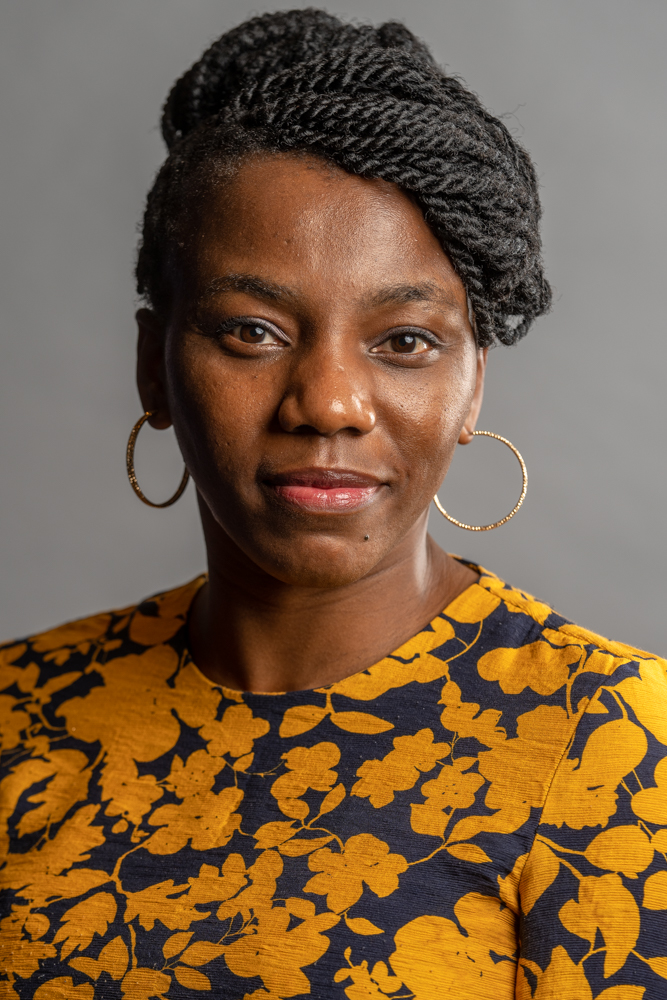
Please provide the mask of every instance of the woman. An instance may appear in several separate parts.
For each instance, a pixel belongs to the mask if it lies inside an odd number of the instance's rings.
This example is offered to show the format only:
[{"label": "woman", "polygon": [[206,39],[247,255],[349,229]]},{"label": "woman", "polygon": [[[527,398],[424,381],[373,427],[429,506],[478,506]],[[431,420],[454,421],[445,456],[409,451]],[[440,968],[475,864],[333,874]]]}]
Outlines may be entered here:
[{"label": "woman", "polygon": [[438,70],[426,49],[401,24],[354,28],[316,9],[265,15],[223,36],[173,88],[162,119],[169,155],[149,196],[137,271],[140,295],[138,381],[144,413],[131,434],[127,469],[140,497],[132,461],[135,437],[146,418],[157,429],[174,425],[187,470],[196,484],[208,554],[208,575],[129,609],[101,614],[6,647],[2,651],[3,778],[0,787],[4,863],[0,962],[5,997],[188,997],[205,990],[225,998],[495,998],[646,1000],[665,996],[667,880],[667,703],[664,661],[583,630],[491,573],[441,551],[426,534],[427,510],[458,444],[471,442],[480,410],[488,346],[516,342],[550,303],[541,267],[535,173],[524,150],[460,83]]}]

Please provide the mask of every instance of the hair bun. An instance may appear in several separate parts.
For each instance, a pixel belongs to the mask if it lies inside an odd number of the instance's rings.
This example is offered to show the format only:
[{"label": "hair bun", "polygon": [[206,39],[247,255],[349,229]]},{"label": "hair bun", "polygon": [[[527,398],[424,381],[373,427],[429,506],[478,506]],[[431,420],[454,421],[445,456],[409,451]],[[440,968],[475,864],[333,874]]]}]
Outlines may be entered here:
[{"label": "hair bun", "polygon": [[310,8],[255,17],[226,33],[209,47],[195,64],[176,82],[165,103],[162,119],[162,133],[168,148],[207,119],[217,114],[232,102],[234,97],[273,73],[287,69],[325,51],[338,37],[344,27],[338,19],[320,10]]},{"label": "hair bun", "polygon": [[339,60],[343,52],[350,54],[353,49],[362,49],[367,59],[371,49],[403,49],[406,55],[435,70],[436,66],[427,48],[400,22],[388,22],[377,28],[347,24],[322,10],[308,8],[261,15],[226,33],[209,47],[202,56],[174,85],[164,106],[161,124],[163,138],[169,149],[205,121],[232,105],[239,95],[248,93],[271,77],[299,67],[303,71],[308,62],[318,63],[335,51]]}]

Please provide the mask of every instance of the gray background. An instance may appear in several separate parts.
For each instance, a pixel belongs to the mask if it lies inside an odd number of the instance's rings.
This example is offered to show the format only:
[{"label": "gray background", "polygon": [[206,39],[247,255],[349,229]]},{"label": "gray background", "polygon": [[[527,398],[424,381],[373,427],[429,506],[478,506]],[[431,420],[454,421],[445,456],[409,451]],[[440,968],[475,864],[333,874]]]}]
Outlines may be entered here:
[{"label": "gray background", "polygon": [[[476,535],[449,526],[434,512],[433,531],[443,546],[477,560],[598,632],[664,653],[667,649],[665,568],[665,309],[667,6],[663,0],[354,0],[334,0],[329,10],[376,21],[397,16],[431,44],[438,59],[465,79],[491,109],[504,115],[536,160],[542,183],[546,264],[556,292],[554,309],[517,348],[492,352],[485,409],[479,426],[509,436],[523,452],[530,472],[529,496],[519,516],[498,531]],[[1,178],[1,294],[0,637],[8,638],[104,608],[126,604],[192,576],[205,565],[192,486],[176,508],[158,512],[142,505],[129,489],[124,472],[125,437],[141,411],[133,381],[133,263],[136,226],[146,191],[163,154],[156,123],[168,87],[214,37],[256,11],[276,9],[277,3],[206,0],[5,0],[0,8]],[[478,439],[457,458],[441,495],[449,510],[463,520],[499,518],[512,506],[520,484],[516,461],[499,443]],[[136,452],[140,481],[155,497],[167,497],[181,474],[173,436],[147,429]]]}]

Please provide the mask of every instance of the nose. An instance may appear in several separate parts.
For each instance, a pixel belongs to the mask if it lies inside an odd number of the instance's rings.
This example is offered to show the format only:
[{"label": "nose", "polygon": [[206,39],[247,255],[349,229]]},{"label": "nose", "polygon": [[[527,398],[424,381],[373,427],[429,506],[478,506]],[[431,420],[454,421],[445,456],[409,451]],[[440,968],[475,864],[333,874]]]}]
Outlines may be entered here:
[{"label": "nose", "polygon": [[373,405],[369,373],[364,378],[362,359],[344,356],[343,352],[332,350],[330,344],[318,348],[314,346],[296,359],[291,371],[289,384],[279,407],[278,418],[282,430],[289,433],[315,434],[330,437],[342,431],[358,435],[368,434],[375,427],[376,415]]}]

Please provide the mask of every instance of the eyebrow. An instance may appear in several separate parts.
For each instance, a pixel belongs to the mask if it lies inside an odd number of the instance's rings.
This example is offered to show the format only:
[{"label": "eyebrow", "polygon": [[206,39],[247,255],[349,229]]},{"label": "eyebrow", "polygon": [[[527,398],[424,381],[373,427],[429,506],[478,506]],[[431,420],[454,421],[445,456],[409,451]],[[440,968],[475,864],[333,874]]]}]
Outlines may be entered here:
[{"label": "eyebrow", "polygon": [[[213,279],[204,290],[204,298],[228,291],[242,292],[270,301],[277,301],[295,298],[297,293],[290,287],[276,283],[256,275],[245,273],[230,273]],[[385,287],[376,292],[364,297],[363,304],[366,308],[375,308],[387,305],[415,302],[436,302],[443,303],[447,301],[446,292],[430,281],[418,284],[402,283]]]},{"label": "eyebrow", "polygon": [[270,281],[255,275],[239,273],[230,273],[213,280],[204,290],[204,297],[212,296],[226,291],[234,291],[247,293],[257,297],[273,301],[294,297],[294,291],[288,287]]},{"label": "eyebrow", "polygon": [[368,297],[366,304],[372,307],[394,304],[401,304],[411,302],[442,302],[446,297],[444,291],[430,282],[419,284],[399,284],[387,287]]}]

